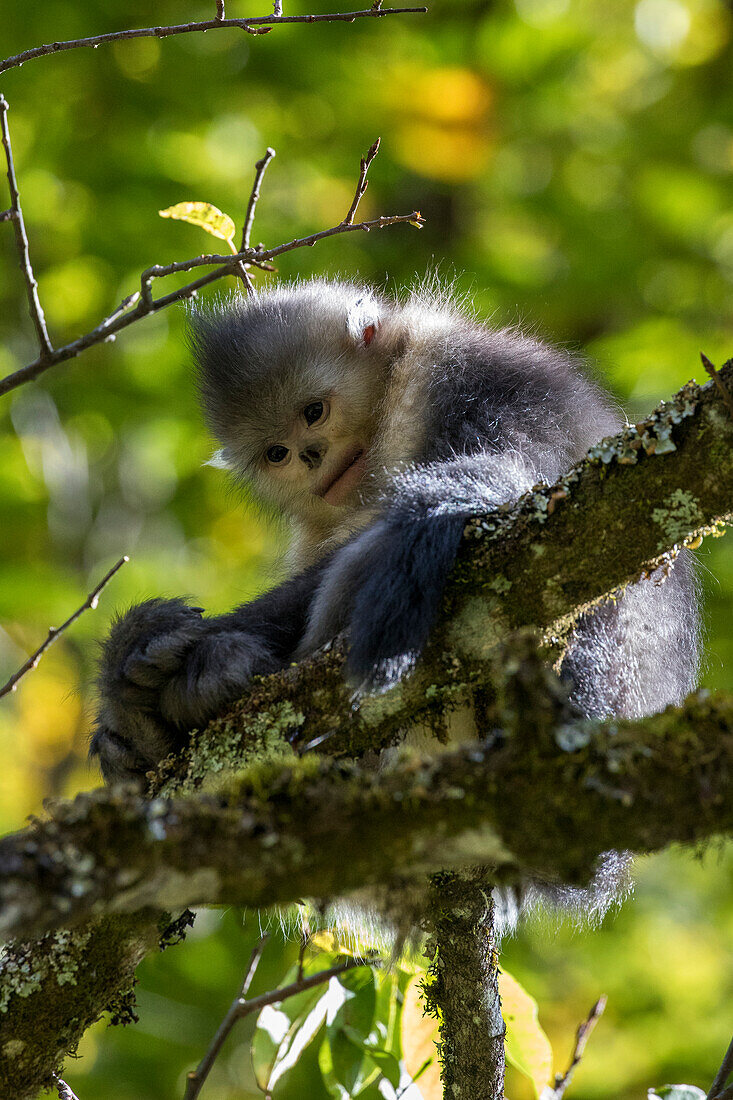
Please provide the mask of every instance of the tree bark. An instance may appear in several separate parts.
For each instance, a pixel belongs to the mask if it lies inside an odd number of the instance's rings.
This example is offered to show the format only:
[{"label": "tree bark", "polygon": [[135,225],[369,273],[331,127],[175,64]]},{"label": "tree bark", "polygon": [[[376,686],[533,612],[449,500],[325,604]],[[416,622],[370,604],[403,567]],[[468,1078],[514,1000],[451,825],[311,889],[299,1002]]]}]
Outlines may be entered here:
[{"label": "tree bark", "polygon": [[467,1095],[473,1100],[502,1100],[504,1093],[505,1067],[505,1028],[498,985],[498,948],[491,891],[494,884],[482,870],[461,874],[442,872],[431,876],[426,923],[428,938],[425,951],[432,959],[424,991],[427,1011],[438,1016],[441,1054],[441,1078],[445,1100],[458,1100]]}]

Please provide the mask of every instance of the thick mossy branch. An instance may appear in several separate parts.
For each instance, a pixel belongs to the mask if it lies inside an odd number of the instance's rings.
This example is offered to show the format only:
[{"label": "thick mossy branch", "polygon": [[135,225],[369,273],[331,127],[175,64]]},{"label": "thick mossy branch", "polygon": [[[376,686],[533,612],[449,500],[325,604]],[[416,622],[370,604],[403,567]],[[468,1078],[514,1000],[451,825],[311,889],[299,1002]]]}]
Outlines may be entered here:
[{"label": "thick mossy branch", "polygon": [[[154,790],[197,787],[204,776],[271,748],[274,741],[296,737],[301,745],[322,742],[326,751],[358,754],[396,742],[409,730],[426,727],[441,735],[435,708],[445,694],[474,703],[473,686],[485,677],[484,662],[501,638],[520,627],[533,626],[541,630],[552,656],[556,658],[573,623],[582,612],[661,565],[682,545],[697,545],[703,536],[719,534],[733,512],[733,420],[716,386],[689,383],[647,419],[600,443],[554,487],[540,486],[513,505],[469,522],[431,644],[414,676],[383,696],[364,698],[357,707],[343,677],[343,652],[337,647],[259,683],[233,709],[195,737],[191,749],[154,780]],[[733,392],[733,359],[721,369],[720,378]]]},{"label": "thick mossy branch", "polygon": [[83,1032],[107,1010],[117,1023],[135,1020],[132,991],[136,967],[158,944],[160,937],[156,921],[142,921],[137,915],[106,918],[73,931],[65,930],[50,934],[34,944],[17,944],[7,949],[0,968],[0,1096],[17,1098],[34,1097],[42,1088],[50,1085],[50,1074],[60,1067],[68,1053],[74,1051]]},{"label": "thick mossy branch", "polygon": [[[89,1023],[128,987],[136,962],[157,943],[157,907],[204,903],[266,906],[308,895],[325,898],[366,887],[378,893],[430,873],[488,864],[496,881],[515,881],[525,872],[568,882],[586,880],[597,854],[610,847],[652,852],[673,842],[698,844],[715,835],[733,833],[733,698],[699,692],[678,708],[639,722],[567,721],[554,693],[538,724],[432,757],[410,751],[379,773],[363,763],[313,756],[252,766],[217,795],[198,793],[185,798],[145,800],[132,790],[99,790],[51,808],[50,818],[0,842],[0,906],[6,934],[28,937],[66,925],[76,926],[29,946],[15,946],[0,968],[0,1094],[31,1100]],[[530,659],[517,670],[524,684],[539,684],[539,667]],[[513,695],[511,682],[503,706]]]},{"label": "thick mossy branch", "polygon": [[50,808],[50,818],[0,842],[0,906],[3,934],[30,937],[95,916],[154,907],[222,903],[264,907],[306,896],[325,898],[429,871],[478,863],[491,865],[503,881],[515,881],[525,872],[573,883],[587,879],[596,857],[610,847],[652,852],[674,841],[693,843],[733,828],[733,800],[729,799],[733,754],[733,697],[712,698],[705,691],[692,696],[684,706],[641,721],[563,721],[540,737],[509,733],[489,743],[472,743],[435,756],[410,750],[380,772],[363,763],[314,756],[255,765],[230,780],[219,793],[148,801],[132,790],[99,790]]}]

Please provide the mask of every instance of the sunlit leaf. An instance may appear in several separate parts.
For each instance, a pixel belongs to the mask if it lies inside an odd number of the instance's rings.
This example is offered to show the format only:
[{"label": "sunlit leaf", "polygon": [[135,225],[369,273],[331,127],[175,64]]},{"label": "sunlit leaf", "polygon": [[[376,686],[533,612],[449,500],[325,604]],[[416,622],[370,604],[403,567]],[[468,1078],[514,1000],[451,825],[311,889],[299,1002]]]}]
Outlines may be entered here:
[{"label": "sunlit leaf", "polygon": [[210,234],[231,244],[233,238],[236,231],[236,226],[231,218],[210,203],[198,201],[186,201],[159,211],[161,217],[184,221],[200,227]]},{"label": "sunlit leaf", "polygon": [[319,1065],[319,1051],[325,1036],[325,1029],[322,1025],[304,1046],[293,1063],[276,1079],[269,1091],[273,1100],[331,1100],[331,1093],[324,1082]]},{"label": "sunlit leaf", "polygon": [[511,974],[503,970],[499,975],[499,987],[502,1004],[502,1013],[507,1026],[506,1045],[506,1056],[508,1061],[532,1080],[536,1095],[539,1096],[544,1086],[549,1081],[552,1069],[552,1050],[548,1039],[538,1020],[538,1004]]},{"label": "sunlit leaf", "polygon": [[[271,1090],[272,1081],[283,1073],[283,1067],[299,1057],[298,1049],[311,1039],[309,1034],[321,1027],[325,1020],[328,1009],[327,1000],[329,986],[325,985],[304,992],[288,999],[278,1006],[268,1006],[259,1014],[251,1046],[251,1055],[254,1074],[258,1085],[264,1091]],[[283,984],[295,978],[294,968],[286,977]]]}]

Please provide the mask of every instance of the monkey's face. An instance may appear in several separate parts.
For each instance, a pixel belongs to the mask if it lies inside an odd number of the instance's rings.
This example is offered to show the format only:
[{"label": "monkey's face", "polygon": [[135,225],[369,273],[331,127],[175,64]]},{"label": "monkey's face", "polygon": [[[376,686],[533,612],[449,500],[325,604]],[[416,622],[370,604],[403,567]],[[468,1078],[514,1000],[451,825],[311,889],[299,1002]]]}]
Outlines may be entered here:
[{"label": "monkey's face", "polygon": [[374,433],[372,404],[362,385],[354,384],[348,394],[331,390],[317,397],[303,399],[281,430],[262,440],[258,459],[250,465],[256,489],[290,514],[330,523],[345,510],[360,506],[363,481],[368,470],[369,451]]}]

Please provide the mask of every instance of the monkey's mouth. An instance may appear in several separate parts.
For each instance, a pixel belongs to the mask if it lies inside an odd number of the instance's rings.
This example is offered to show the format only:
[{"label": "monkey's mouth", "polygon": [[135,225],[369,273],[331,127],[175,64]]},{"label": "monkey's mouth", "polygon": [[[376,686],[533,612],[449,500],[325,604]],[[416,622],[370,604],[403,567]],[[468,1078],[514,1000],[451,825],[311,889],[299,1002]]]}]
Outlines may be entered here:
[{"label": "monkey's mouth", "polygon": [[316,493],[330,505],[337,506],[347,503],[348,499],[356,488],[364,475],[367,463],[367,457],[363,448],[351,448],[345,454],[338,467]]}]

